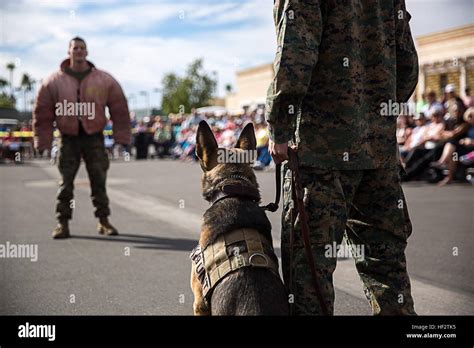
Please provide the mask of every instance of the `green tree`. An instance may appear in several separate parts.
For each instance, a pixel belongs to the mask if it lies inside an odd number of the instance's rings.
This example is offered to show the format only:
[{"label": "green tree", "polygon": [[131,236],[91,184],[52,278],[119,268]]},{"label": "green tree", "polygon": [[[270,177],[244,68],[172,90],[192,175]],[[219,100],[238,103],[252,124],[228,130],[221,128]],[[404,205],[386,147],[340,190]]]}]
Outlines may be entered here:
[{"label": "green tree", "polygon": [[8,94],[5,90],[5,89],[9,84],[9,82],[5,79],[1,77],[0,78],[0,107],[3,108],[14,108],[14,100]]},{"label": "green tree", "polygon": [[8,85],[8,81],[5,79],[0,77],[0,91],[4,91],[2,90]]},{"label": "green tree", "polygon": [[4,92],[1,92],[0,95],[0,108],[12,108],[12,110],[15,106],[15,103],[13,98],[11,96]]},{"label": "green tree", "polygon": [[166,74],[163,79],[163,88],[162,109],[165,114],[172,113],[189,113],[192,108],[206,106],[213,97],[217,84],[216,73],[209,74],[204,71],[202,59],[197,59],[188,66],[185,77],[181,77],[173,73]]}]

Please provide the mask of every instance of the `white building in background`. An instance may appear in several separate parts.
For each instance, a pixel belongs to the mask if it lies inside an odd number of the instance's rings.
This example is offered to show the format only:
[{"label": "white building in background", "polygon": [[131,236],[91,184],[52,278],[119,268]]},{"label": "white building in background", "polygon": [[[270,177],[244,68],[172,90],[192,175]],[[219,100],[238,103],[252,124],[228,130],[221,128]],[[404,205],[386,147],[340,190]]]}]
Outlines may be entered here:
[{"label": "white building in background", "polygon": [[422,93],[429,89],[434,91],[441,97],[444,87],[448,84],[453,84],[456,88],[457,95],[465,96],[465,88],[474,89],[474,24],[464,26],[444,31],[421,36],[416,39],[420,68],[420,75],[416,93],[417,98],[420,98]]},{"label": "white building in background", "polygon": [[248,107],[251,107],[265,104],[266,98],[267,90],[274,76],[273,69],[273,64],[265,64],[238,71],[236,74],[236,91],[227,95],[225,99],[225,106],[231,110],[236,110]]}]

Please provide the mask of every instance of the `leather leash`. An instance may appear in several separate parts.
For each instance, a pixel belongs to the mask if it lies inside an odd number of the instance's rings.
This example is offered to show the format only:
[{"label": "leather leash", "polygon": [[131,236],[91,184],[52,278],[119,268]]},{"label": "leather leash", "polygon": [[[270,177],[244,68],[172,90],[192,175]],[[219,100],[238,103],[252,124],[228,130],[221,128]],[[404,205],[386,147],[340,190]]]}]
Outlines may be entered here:
[{"label": "leather leash", "polygon": [[267,210],[271,212],[275,212],[277,211],[279,207],[279,203],[281,195],[281,164],[277,164],[275,168],[276,191],[276,194],[275,201],[267,204],[268,205],[263,206],[262,209]]},{"label": "leather leash", "polygon": [[[303,199],[304,195],[299,173],[299,164],[296,150],[289,148],[288,154],[289,160],[289,167],[291,171],[293,201],[296,201],[301,230],[301,234],[303,241],[307,259],[312,277],[314,289],[320,305],[323,315],[330,315],[326,304],[322,295],[317,273],[316,267],[311,247],[311,243],[309,237],[309,227]],[[292,272],[293,266],[293,246],[295,231],[296,216],[293,216],[293,210],[292,210],[290,242],[290,286],[292,289],[293,283],[293,276]]]}]

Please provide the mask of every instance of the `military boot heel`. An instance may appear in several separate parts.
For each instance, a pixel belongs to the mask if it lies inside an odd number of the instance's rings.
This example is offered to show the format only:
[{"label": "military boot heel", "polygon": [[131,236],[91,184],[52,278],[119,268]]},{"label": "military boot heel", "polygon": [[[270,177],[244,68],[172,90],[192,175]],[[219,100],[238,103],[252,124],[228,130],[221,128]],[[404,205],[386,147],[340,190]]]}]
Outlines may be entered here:
[{"label": "military boot heel", "polygon": [[52,234],[53,239],[61,239],[68,238],[70,237],[70,233],[69,229],[68,220],[60,220],[58,223],[58,224],[53,231]]},{"label": "military boot heel", "polygon": [[100,218],[99,220],[98,227],[97,229],[99,234],[109,236],[113,236],[118,235],[118,233],[117,229],[110,224],[107,217],[103,218]]}]

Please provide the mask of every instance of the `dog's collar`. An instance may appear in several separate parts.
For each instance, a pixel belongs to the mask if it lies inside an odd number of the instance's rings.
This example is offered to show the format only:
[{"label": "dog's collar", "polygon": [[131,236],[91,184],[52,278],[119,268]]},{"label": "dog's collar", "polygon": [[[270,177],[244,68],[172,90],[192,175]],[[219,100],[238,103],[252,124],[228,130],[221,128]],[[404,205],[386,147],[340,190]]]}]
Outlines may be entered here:
[{"label": "dog's collar", "polygon": [[253,201],[258,202],[260,201],[260,193],[256,188],[245,185],[239,184],[228,184],[222,186],[217,190],[213,194],[210,201],[211,205],[212,206],[218,202],[224,199],[229,198],[236,197]]},{"label": "dog's collar", "polygon": [[236,179],[241,180],[246,182],[250,185],[253,185],[252,181],[248,178],[244,176],[237,174],[232,174],[225,177],[218,179],[215,183],[214,181],[214,186],[218,186],[218,185],[226,180],[232,179]]},{"label": "dog's collar", "polygon": [[[250,179],[244,176],[237,174],[232,174],[222,178],[218,179],[214,184],[214,186],[220,186],[213,192],[209,201],[212,206],[219,201],[228,198],[237,197],[258,202],[260,201],[260,194],[257,188],[254,188],[253,185],[254,185]],[[240,183],[230,184],[226,184],[222,185],[225,181],[231,179],[236,179],[248,183],[247,185]]]}]

